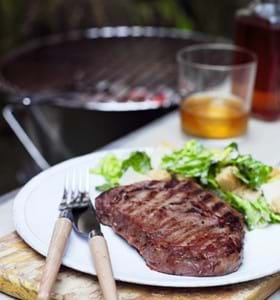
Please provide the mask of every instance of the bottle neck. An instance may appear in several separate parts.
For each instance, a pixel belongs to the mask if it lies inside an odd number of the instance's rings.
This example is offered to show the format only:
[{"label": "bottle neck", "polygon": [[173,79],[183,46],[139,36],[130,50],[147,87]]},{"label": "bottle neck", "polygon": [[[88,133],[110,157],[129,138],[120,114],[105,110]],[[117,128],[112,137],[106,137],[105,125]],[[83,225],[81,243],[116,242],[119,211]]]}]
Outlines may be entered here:
[{"label": "bottle neck", "polygon": [[250,2],[248,6],[237,11],[236,15],[238,19],[239,18],[255,16],[259,19],[261,19],[267,23],[272,25],[272,26],[276,25],[279,26],[280,24],[280,0],[255,0],[251,2]]},{"label": "bottle neck", "polygon": [[280,0],[258,0],[254,2],[261,3],[267,3],[270,4],[268,3],[272,4],[276,4],[274,5],[279,4],[280,4]]},{"label": "bottle neck", "polygon": [[280,0],[257,0],[259,1],[254,1],[253,10],[254,14],[255,14],[264,19],[270,22],[271,24],[280,23]]}]

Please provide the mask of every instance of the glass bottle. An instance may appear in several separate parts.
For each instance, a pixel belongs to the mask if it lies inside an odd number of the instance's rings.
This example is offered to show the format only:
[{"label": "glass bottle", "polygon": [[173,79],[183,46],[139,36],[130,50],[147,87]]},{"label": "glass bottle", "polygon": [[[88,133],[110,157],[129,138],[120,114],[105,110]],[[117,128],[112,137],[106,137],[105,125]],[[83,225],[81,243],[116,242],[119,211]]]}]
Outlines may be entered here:
[{"label": "glass bottle", "polygon": [[253,51],[257,54],[258,61],[258,65],[255,88],[253,96],[253,104],[252,111],[254,115],[263,119],[270,120],[275,120],[280,118],[280,0],[275,0],[273,1],[253,1],[247,8],[239,10],[236,15],[235,24],[235,42],[237,45],[245,47]]}]

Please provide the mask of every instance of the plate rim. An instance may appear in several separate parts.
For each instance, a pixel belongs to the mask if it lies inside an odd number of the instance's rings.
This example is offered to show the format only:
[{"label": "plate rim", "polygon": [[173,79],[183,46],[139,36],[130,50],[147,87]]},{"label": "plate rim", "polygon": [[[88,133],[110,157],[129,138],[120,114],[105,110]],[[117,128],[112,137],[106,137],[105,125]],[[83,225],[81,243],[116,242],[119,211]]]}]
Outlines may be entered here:
[{"label": "plate rim", "polygon": [[[63,168],[63,166],[70,164],[70,166],[77,164],[83,160],[86,160],[97,155],[101,156],[110,153],[126,153],[129,151],[141,150],[142,151],[153,151],[157,149],[157,147],[137,147],[133,148],[118,148],[114,149],[97,151],[87,154],[72,158],[55,165],[33,177],[30,181],[26,183],[15,197],[13,205],[13,221],[16,231],[19,235],[32,249],[45,257],[47,253],[47,250],[41,242],[29,229],[26,223],[25,214],[22,213],[30,193],[44,177],[47,177]],[[202,288],[207,287],[216,287],[242,283],[258,279],[275,274],[280,272],[280,262],[273,270],[269,269],[269,272],[266,268],[261,272],[255,273],[251,276],[245,274],[237,279],[233,278],[227,279],[228,274],[221,276],[200,277],[190,276],[177,276],[187,278],[198,279],[201,281],[195,282],[179,282],[159,280],[145,280],[143,277],[135,280],[130,278],[114,275],[115,279],[122,282],[151,286],[163,287],[190,288],[198,287]],[[89,272],[82,264],[75,262],[73,265],[71,258],[65,257],[62,264],[65,266],[77,271],[95,276],[96,272]],[[35,237],[37,244],[33,241]],[[206,282],[208,278],[210,281]]]}]

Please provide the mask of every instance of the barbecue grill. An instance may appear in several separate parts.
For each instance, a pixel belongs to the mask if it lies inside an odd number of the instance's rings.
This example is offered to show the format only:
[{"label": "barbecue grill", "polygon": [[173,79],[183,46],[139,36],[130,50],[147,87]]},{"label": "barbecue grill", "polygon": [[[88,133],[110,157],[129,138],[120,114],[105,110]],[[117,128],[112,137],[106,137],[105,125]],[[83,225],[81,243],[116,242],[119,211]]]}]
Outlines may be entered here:
[{"label": "barbecue grill", "polygon": [[214,40],[199,33],[174,29],[146,27],[122,27],[114,27],[94,28],[83,31],[76,31],[61,35],[57,35],[34,41],[23,47],[12,52],[2,60],[0,67],[0,87],[8,96],[10,104],[4,111],[4,116],[14,131],[36,163],[42,169],[67,158],[93,151],[176,108],[179,98],[176,91],[177,83],[177,70],[175,55],[179,49],[192,44],[212,41]]}]

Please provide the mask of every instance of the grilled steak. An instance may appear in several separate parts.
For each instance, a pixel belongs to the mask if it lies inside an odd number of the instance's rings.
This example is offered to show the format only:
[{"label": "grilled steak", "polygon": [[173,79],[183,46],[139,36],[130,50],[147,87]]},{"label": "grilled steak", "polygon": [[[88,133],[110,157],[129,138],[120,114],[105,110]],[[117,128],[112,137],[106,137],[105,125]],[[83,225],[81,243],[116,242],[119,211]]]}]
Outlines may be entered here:
[{"label": "grilled steak", "polygon": [[96,198],[96,209],[99,220],[104,224],[112,226],[113,230],[125,239],[140,252],[149,267],[160,272],[179,275],[208,276],[223,275],[237,270],[241,263],[244,233],[243,216],[215,195],[191,180],[172,180],[170,181],[145,181],[138,183],[114,188]]}]

